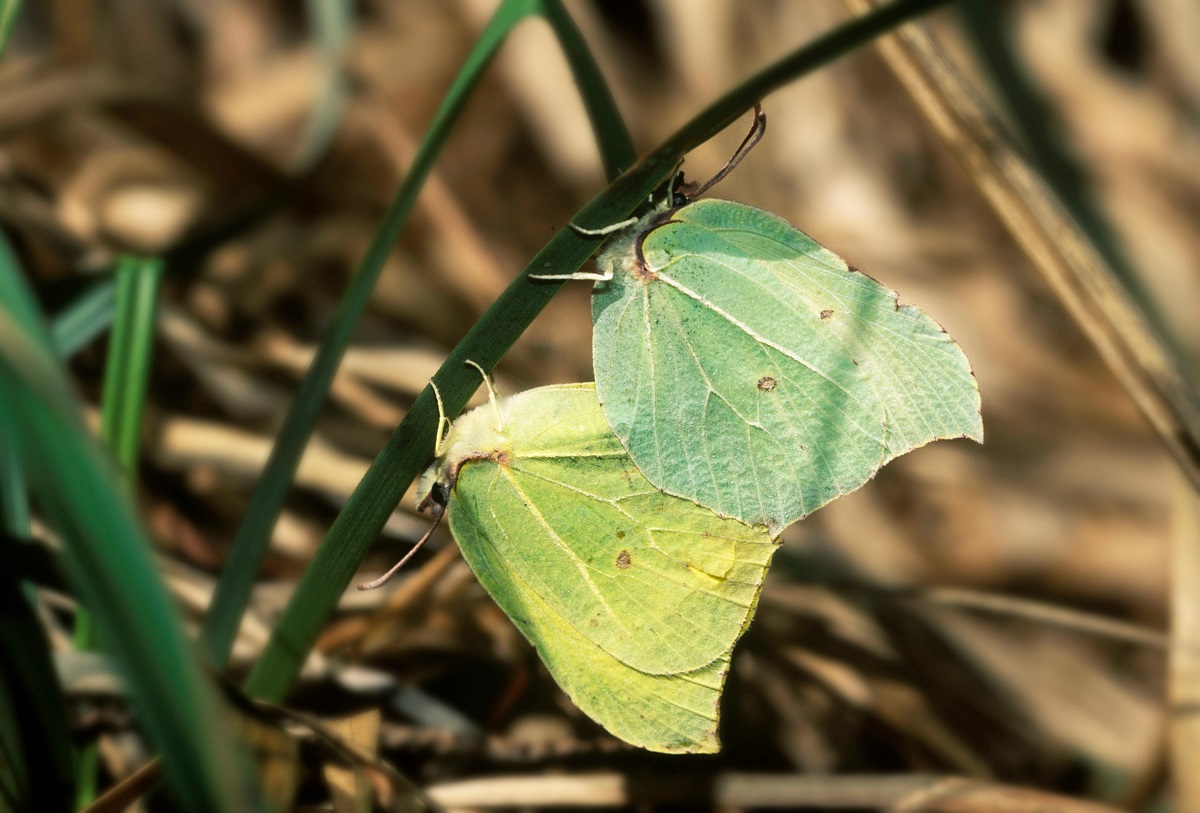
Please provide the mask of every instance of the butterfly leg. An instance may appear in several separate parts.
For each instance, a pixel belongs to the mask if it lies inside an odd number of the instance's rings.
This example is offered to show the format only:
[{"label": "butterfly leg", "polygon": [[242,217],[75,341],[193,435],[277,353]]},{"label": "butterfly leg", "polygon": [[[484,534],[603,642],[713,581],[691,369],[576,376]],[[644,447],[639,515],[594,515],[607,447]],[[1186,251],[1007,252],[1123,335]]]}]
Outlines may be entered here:
[{"label": "butterfly leg", "polygon": [[585,236],[606,236],[617,232],[636,224],[641,218],[634,216],[625,220],[595,229],[591,229],[580,226],[572,222],[568,223],[569,227],[578,234]]},{"label": "butterfly leg", "polygon": [[605,272],[576,272],[571,274],[557,275],[529,275],[528,279],[539,280],[557,281],[572,280],[586,280],[602,282],[607,282],[612,280],[613,275],[611,271]]},{"label": "butterfly leg", "polygon": [[438,408],[438,421],[435,442],[435,448],[434,453],[435,457],[441,457],[444,450],[443,445],[446,433],[448,432],[452,421],[446,416],[443,401],[436,383],[431,380],[430,385],[434,393]]},{"label": "butterfly leg", "polygon": [[[603,282],[612,281],[612,270],[602,272],[575,272],[571,274],[552,275],[530,274],[528,278],[534,280],[559,281],[572,280],[585,280]],[[590,229],[579,226],[573,223],[568,224],[570,228],[579,234],[586,236],[606,236],[626,229],[638,223],[640,218],[632,217],[625,220],[596,229]]]}]

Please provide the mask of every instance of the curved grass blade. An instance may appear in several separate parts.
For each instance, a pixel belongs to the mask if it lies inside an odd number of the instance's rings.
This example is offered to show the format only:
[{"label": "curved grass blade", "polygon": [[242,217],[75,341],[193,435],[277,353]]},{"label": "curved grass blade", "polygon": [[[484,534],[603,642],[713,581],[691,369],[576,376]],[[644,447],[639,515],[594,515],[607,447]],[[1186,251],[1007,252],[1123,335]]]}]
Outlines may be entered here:
[{"label": "curved grass blade", "polygon": [[[0,546],[6,566],[0,573],[0,708],[12,712],[0,714],[0,809],[66,811],[73,809],[74,783],[69,731],[65,715],[65,704],[44,631],[34,611],[23,554],[35,547],[22,541],[30,532],[31,519],[27,486],[16,442],[19,424],[9,402],[0,398],[0,525],[4,533]],[[0,266],[14,268],[5,243],[0,236]]]},{"label": "curved grass blade", "polygon": [[50,322],[50,334],[59,359],[68,359],[108,329],[112,323],[116,296],[116,287],[113,279],[104,279],[91,286],[57,314]]},{"label": "curved grass blade", "polygon": [[[249,676],[244,689],[253,696],[277,702],[286,694],[321,628],[386,519],[432,452],[438,413],[432,390],[426,387],[373,462],[331,528],[289,602],[265,650]],[[655,151],[593,199],[571,221],[586,226],[604,226],[624,219],[647,199],[648,195],[672,176],[682,155],[716,134],[770,92],[855,49],[912,18],[945,4],[948,0],[900,0],[883,9],[843,25],[744,81],[700,113]],[[529,284],[526,274],[542,274],[548,266],[565,275],[579,268],[598,247],[597,242],[583,238],[571,229],[563,229],[552,238],[455,348],[434,377],[449,415],[458,413],[478,386],[477,374],[463,365],[469,359],[485,369],[491,369],[561,287],[561,283]]]},{"label": "curved grass blade", "polygon": [[630,136],[609,89],[583,37],[559,0],[533,0],[531,11],[543,17],[556,35],[580,92],[599,150],[606,176],[610,182],[638,161]]},{"label": "curved grass blade", "polygon": [[8,535],[22,537],[28,534],[30,529],[30,518],[28,490],[14,438],[16,424],[12,413],[6,405],[0,403],[0,525]]},{"label": "curved grass blade", "polygon": [[[16,440],[19,424],[11,406],[0,397],[0,521],[8,534],[18,538],[25,538],[30,532],[30,511],[27,485]],[[48,344],[40,319],[29,298],[25,296],[22,282],[17,270],[18,264],[2,231],[0,231],[0,301],[11,309],[11,316],[24,334]],[[0,29],[0,38],[5,34],[4,30]]]},{"label": "curved grass blade", "polygon": [[520,21],[544,8],[548,12],[582,87],[592,89],[585,99],[593,121],[607,122],[597,133],[606,165],[612,173],[632,162],[634,151],[609,95],[594,90],[603,83],[582,42],[557,0],[506,0],[486,27],[447,94],[416,155],[414,162],[355,274],[290,408],[234,541],[230,557],[218,583],[202,633],[206,654],[216,667],[225,665],[269,538],[334,375],[385,262],[440,151],[474,87],[509,32]]},{"label": "curved grass blade", "polygon": [[[162,276],[162,261],[155,258],[141,258],[126,255],[119,258],[116,276],[113,328],[109,343],[101,403],[101,438],[115,459],[126,491],[130,493],[136,470],[139,441],[156,320],[157,295]],[[77,768],[77,807],[89,805],[95,796],[99,754],[95,743],[80,750]],[[80,606],[75,617],[74,645],[77,650],[86,650],[94,646],[91,617],[86,607]]]},{"label": "curved grass blade", "polygon": [[199,811],[258,809],[249,786],[218,700],[204,680],[148,553],[150,546],[120,489],[110,462],[85,430],[66,379],[53,356],[48,337],[37,323],[26,332],[23,322],[37,311],[12,262],[0,262],[0,394],[22,430],[16,438],[33,497],[65,543],[65,558],[72,582],[93,614],[100,636],[121,664],[141,720],[153,745],[161,751],[180,809]]},{"label": "curved grass blade", "polygon": [[2,55],[7,44],[15,18],[20,8],[20,0],[0,0],[0,55]]},{"label": "curved grass blade", "polygon": [[[45,633],[22,585],[11,572],[0,572],[0,709],[5,710],[0,716],[0,810],[69,811],[74,809],[74,789],[70,734],[65,715],[65,704],[54,668]],[[0,546],[19,544],[5,539]]]},{"label": "curved grass blade", "polygon": [[347,96],[347,83],[342,64],[352,31],[353,19],[353,7],[350,0],[306,0],[306,11],[324,73],[323,85],[310,114],[300,147],[291,165],[297,174],[303,174],[313,167],[334,140],[341,120]]}]

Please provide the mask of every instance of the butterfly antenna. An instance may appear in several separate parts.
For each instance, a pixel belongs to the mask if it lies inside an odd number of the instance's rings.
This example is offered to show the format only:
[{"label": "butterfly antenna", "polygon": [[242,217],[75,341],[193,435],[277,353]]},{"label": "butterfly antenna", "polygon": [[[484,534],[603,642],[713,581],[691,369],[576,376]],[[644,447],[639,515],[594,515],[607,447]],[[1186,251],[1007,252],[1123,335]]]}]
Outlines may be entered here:
[{"label": "butterfly antenna", "polygon": [[487,388],[489,400],[495,417],[498,430],[503,430],[503,423],[497,402],[497,396],[491,376],[478,364],[471,360],[466,360],[464,363],[475,368],[480,374]]},{"label": "butterfly antenna", "polygon": [[384,574],[374,580],[357,584],[357,590],[368,590],[377,588],[385,584],[403,567],[431,536],[440,523],[444,512],[437,512],[428,530],[400,560]]},{"label": "butterfly antenna", "polygon": [[690,190],[683,192],[687,198],[694,198],[698,197],[726,177],[759,142],[765,133],[766,119],[760,103],[756,103],[754,109],[755,116],[750,130],[738,148],[720,171],[696,190]]}]

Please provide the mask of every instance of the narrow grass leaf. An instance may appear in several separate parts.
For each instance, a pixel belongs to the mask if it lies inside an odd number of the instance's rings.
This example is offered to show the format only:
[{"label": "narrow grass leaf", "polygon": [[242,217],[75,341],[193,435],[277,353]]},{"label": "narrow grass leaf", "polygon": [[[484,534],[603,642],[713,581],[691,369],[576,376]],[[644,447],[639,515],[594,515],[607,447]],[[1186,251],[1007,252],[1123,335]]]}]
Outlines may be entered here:
[{"label": "narrow grass leaf", "polygon": [[15,537],[23,537],[29,533],[31,516],[29,509],[28,490],[15,440],[16,428],[15,415],[8,404],[0,402],[0,527],[8,534]]},{"label": "narrow grass leaf", "polygon": [[28,293],[15,255],[3,232],[0,230],[0,304],[4,307],[17,330],[37,347],[48,350],[52,346],[41,317],[32,297]]},{"label": "narrow grass leaf", "polygon": [[157,308],[157,298],[164,267],[159,259],[124,256],[118,262],[113,328],[108,351],[101,403],[101,435],[127,479],[136,468],[141,423],[144,412],[148,377],[152,354]]},{"label": "narrow grass leaf", "polygon": [[[30,515],[28,489],[16,441],[17,433],[20,425],[11,404],[0,396],[0,521],[5,532],[17,538],[24,538],[30,533]],[[21,331],[35,341],[44,334],[39,315],[29,299],[24,296],[23,282],[19,274],[19,266],[3,232],[0,230],[0,303],[7,303]],[[6,32],[0,28],[0,38]],[[15,3],[8,5],[15,8]]]},{"label": "narrow grass leaf", "polygon": [[64,308],[51,321],[49,327],[54,346],[60,359],[70,358],[109,328],[112,323],[116,294],[116,287],[114,279],[103,279],[90,287]]},{"label": "narrow grass leaf", "polygon": [[0,263],[0,285],[9,296],[0,299],[0,389],[21,431],[16,438],[33,497],[64,540],[66,562],[74,585],[93,614],[101,639],[120,662],[141,721],[153,745],[161,751],[180,809],[199,811],[256,809],[218,700],[204,680],[150,557],[150,546],[121,490],[110,462],[85,430],[67,380],[54,358],[40,325],[32,332],[23,331],[21,314],[37,314],[13,264]]},{"label": "narrow grass leaf", "polygon": [[2,55],[8,42],[12,27],[20,7],[20,0],[0,0],[0,55]]},{"label": "narrow grass leaf", "polygon": [[347,95],[347,83],[343,69],[346,47],[350,40],[353,22],[353,3],[349,0],[306,0],[307,13],[324,74],[322,85],[309,117],[301,144],[292,163],[293,170],[298,173],[307,172],[326,152],[333,140],[340,125]]},{"label": "narrow grass leaf", "polygon": [[607,85],[591,52],[576,25],[559,0],[539,0],[536,10],[547,22],[557,37],[584,103],[597,142],[607,178],[612,181],[636,162],[637,155],[628,130]]},{"label": "narrow grass leaf", "polygon": [[[73,809],[74,793],[71,739],[65,715],[66,706],[53,665],[46,636],[27,594],[13,572],[0,573],[0,709],[6,710],[0,716],[0,809],[28,811],[69,811]],[[0,545],[10,546],[17,543],[5,539]]]},{"label": "narrow grass leaf", "polygon": [[[156,318],[156,301],[162,274],[162,262],[156,259],[124,256],[118,261],[112,335],[109,343],[101,403],[101,437],[116,461],[125,490],[132,492]],[[77,787],[76,805],[81,807],[90,804],[95,795],[99,758],[97,746],[90,743],[79,751],[76,769]],[[78,651],[94,647],[92,623],[88,608],[80,606],[76,614],[73,644]]]}]

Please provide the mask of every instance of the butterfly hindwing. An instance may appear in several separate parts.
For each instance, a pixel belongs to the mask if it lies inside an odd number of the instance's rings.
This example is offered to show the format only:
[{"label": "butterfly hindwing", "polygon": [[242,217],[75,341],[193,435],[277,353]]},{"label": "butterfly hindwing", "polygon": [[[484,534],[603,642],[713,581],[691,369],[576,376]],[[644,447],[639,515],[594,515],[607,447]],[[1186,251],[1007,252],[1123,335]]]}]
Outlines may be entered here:
[{"label": "butterfly hindwing", "polygon": [[535,646],[553,676],[582,709],[623,739],[658,751],[715,751],[717,704],[733,646],[752,615],[775,544],[766,528],[723,518],[690,501],[664,495],[647,482],[612,435],[590,385],[538,388],[504,402],[504,454],[462,464],[449,504],[451,528],[467,561],[487,590]]}]

